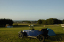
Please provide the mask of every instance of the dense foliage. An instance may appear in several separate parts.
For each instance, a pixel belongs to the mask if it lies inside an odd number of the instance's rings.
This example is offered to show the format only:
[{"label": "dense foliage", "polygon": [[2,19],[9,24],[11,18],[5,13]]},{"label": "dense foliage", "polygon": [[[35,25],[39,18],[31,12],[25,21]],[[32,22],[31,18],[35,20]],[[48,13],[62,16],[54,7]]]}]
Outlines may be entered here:
[{"label": "dense foliage", "polygon": [[63,25],[64,23],[64,18],[62,21]]},{"label": "dense foliage", "polygon": [[38,24],[42,24],[47,25],[45,24],[50,25],[57,24],[61,24],[64,23],[64,19],[63,21],[55,18],[48,18],[50,19],[42,20],[44,19],[39,19],[38,22]]},{"label": "dense foliage", "polygon": [[14,22],[10,19],[0,19],[0,26],[4,26],[3,27],[7,24],[12,25],[13,23]]},{"label": "dense foliage", "polygon": [[42,20],[38,20],[38,24],[42,24]]}]

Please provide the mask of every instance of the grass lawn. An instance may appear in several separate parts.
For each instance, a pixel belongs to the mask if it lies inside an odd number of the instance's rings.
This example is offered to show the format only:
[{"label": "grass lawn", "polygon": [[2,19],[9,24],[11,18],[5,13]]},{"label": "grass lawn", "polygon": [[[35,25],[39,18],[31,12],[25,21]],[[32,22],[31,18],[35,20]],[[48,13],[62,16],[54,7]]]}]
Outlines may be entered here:
[{"label": "grass lawn", "polygon": [[[30,28],[28,27],[24,26],[26,27],[22,26],[24,27],[19,27],[7,28],[0,28],[0,42],[41,42],[37,39],[33,39],[27,38],[26,37],[22,39],[20,38],[18,38],[18,32],[22,30],[28,30]],[[58,36],[53,36],[48,38],[50,39],[45,39],[46,41],[44,42],[64,42],[64,32],[63,27],[62,29],[60,25],[46,25],[45,27],[42,25],[38,25],[40,26],[34,26],[35,30],[39,30],[47,27],[53,30],[57,35]]]}]

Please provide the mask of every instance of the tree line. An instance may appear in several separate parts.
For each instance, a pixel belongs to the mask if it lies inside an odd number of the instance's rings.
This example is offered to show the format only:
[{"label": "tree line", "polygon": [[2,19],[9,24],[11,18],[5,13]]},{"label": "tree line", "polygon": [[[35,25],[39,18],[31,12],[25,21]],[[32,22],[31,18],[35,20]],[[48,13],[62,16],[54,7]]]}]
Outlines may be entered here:
[{"label": "tree line", "polygon": [[[60,20],[56,18],[50,18],[45,20],[43,19],[39,19],[38,21],[34,21],[32,22],[37,22],[39,24],[48,25],[59,24],[64,24],[64,19],[62,20]],[[10,26],[13,25],[13,20],[11,19],[7,19],[3,18],[5,19],[0,19],[0,27],[3,26],[3,27],[7,25],[5,24],[9,24]],[[31,23],[31,21],[21,21],[24,22]]]},{"label": "tree line", "polygon": [[64,20],[60,20],[56,18],[51,18],[44,20],[45,19],[40,19],[38,20],[38,24],[50,25],[57,24],[63,24],[64,22]]},{"label": "tree line", "polygon": [[3,27],[7,24],[9,24],[11,26],[13,23],[12,19],[7,19],[3,18],[5,19],[0,19],[0,28],[2,26]]}]

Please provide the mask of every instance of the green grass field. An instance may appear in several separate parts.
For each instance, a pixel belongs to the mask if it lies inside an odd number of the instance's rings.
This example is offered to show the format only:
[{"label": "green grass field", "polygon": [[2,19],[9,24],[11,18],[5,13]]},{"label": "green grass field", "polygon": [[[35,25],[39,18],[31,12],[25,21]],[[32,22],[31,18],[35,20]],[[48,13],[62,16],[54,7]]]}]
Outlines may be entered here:
[{"label": "green grass field", "polygon": [[[19,27],[7,28],[0,28],[0,42],[41,42],[37,39],[36,39],[30,38],[32,39],[24,37],[23,39],[19,38],[18,37],[18,32],[22,30],[28,30],[29,28],[30,27],[22,26],[24,27]],[[50,39],[45,39],[46,41],[44,42],[64,42],[64,32],[63,27],[62,29],[60,25],[46,25],[46,27],[42,26],[44,25],[40,25],[38,26],[34,26],[35,30],[39,30],[47,27],[53,30],[57,35],[58,36],[52,36],[48,38]]]}]

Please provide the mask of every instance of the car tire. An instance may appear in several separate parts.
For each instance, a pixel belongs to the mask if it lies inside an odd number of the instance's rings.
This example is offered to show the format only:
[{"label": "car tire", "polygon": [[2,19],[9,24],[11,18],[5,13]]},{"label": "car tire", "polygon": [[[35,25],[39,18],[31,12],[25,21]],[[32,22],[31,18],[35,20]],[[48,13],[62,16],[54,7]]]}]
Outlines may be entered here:
[{"label": "car tire", "polygon": [[45,41],[45,37],[43,35],[39,35],[37,38],[40,40],[38,41],[44,42]]}]

